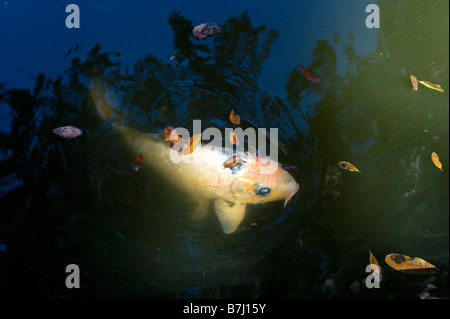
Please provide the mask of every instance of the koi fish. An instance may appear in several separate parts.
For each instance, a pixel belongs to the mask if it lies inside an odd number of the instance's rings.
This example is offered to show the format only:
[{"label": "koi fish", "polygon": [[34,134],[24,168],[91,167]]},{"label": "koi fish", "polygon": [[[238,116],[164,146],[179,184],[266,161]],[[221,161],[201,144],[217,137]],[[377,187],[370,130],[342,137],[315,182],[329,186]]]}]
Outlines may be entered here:
[{"label": "koi fish", "polygon": [[[156,172],[162,173],[172,186],[186,193],[200,204],[194,213],[203,217],[208,211],[210,202],[214,202],[214,210],[225,234],[230,234],[236,231],[244,218],[247,205],[262,204],[274,201],[284,200],[284,206],[298,192],[299,186],[291,175],[278,163],[275,170],[267,170],[269,158],[255,155],[239,154],[241,160],[239,165],[226,165],[235,154],[224,149],[210,148],[199,143],[193,152],[182,156],[187,156],[189,161],[176,163],[170,158],[172,148],[167,145],[162,134],[158,138],[153,135],[143,133],[129,127],[121,126],[112,121],[113,127],[121,132],[127,143],[134,153],[142,153],[147,165]],[[91,96],[98,113],[105,120],[109,119],[106,114],[112,114],[112,108],[108,103],[109,99],[105,95],[108,91],[98,82],[94,82],[91,86]]]}]

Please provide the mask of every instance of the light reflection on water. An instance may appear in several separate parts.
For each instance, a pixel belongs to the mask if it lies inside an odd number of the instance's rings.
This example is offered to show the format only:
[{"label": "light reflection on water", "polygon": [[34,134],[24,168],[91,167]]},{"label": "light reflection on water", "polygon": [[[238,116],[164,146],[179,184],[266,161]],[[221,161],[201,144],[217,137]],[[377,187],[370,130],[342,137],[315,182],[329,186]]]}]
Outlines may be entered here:
[{"label": "light reflection on water", "polygon": [[[10,154],[2,160],[2,198],[11,203],[12,211],[0,223],[0,267],[5,274],[22,272],[21,264],[44,265],[53,270],[76,262],[84,272],[81,292],[71,292],[73,297],[238,297],[309,298],[313,297],[382,298],[416,298],[432,283],[436,288],[432,295],[448,298],[448,276],[405,277],[386,268],[385,290],[369,291],[363,287],[369,249],[382,261],[386,253],[395,252],[423,258],[448,270],[448,168],[448,95],[420,88],[420,92],[410,92],[409,73],[417,74],[448,87],[448,43],[422,26],[412,27],[419,14],[422,23],[434,23],[438,5],[448,9],[448,3],[438,2],[425,8],[412,1],[408,4],[380,2],[383,20],[377,40],[370,43],[373,51],[357,54],[359,41],[350,35],[336,33],[329,39],[318,38],[309,52],[313,59],[308,65],[300,59],[289,60],[282,67],[287,73],[279,76],[272,87],[266,85],[275,73],[273,59],[280,59],[280,47],[287,34],[253,22],[250,14],[234,15],[223,24],[226,31],[204,42],[194,42],[190,36],[193,24],[185,14],[166,15],[172,32],[175,59],[165,59],[149,54],[128,68],[116,53],[99,46],[91,46],[86,56],[75,50],[71,62],[61,78],[41,75],[32,90],[14,91],[2,88],[0,98],[3,115],[10,107],[18,116],[5,116],[12,124],[2,143],[2,154]],[[169,186],[163,172],[154,173],[144,166],[138,174],[129,169],[137,154],[131,154],[121,136],[97,116],[89,97],[89,79],[100,76],[110,86],[123,122],[144,132],[157,132],[167,125],[192,128],[192,119],[202,119],[202,127],[229,127],[228,115],[232,106],[242,116],[242,127],[277,127],[287,154],[280,152],[280,162],[299,167],[300,173],[295,175],[301,190],[283,211],[282,202],[251,206],[237,234],[224,235],[213,211],[203,220],[194,222],[189,213],[195,206],[194,201]],[[38,266],[21,283],[40,277],[45,291],[32,291],[29,295],[66,296],[67,291],[57,285],[65,279]],[[72,124],[83,129],[83,135],[74,141],[61,140],[49,133],[54,126]],[[322,78],[320,84],[308,82],[298,70],[300,63]],[[343,171],[335,163],[346,159],[363,171],[359,176]],[[444,165],[444,174],[435,168],[429,159],[430,151],[438,152]],[[21,279],[11,290],[20,296]],[[448,30],[448,16],[440,28]],[[24,257],[25,250],[34,252]]]}]

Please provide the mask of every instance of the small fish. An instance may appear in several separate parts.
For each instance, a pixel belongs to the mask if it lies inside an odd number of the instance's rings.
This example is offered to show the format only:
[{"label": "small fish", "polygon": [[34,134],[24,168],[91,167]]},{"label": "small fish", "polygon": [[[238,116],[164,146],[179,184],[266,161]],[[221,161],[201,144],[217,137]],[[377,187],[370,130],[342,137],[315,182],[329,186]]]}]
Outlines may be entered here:
[{"label": "small fish", "polygon": [[83,133],[81,131],[79,128],[72,126],[65,126],[63,127],[59,127],[55,129],[53,129],[53,133],[61,137],[68,139],[75,138]]},{"label": "small fish", "polygon": [[319,78],[310,72],[302,66],[300,66],[300,69],[304,76],[309,80],[313,82],[319,83],[321,81],[320,78]]},{"label": "small fish", "polygon": [[209,23],[204,23],[197,26],[193,29],[192,33],[194,38],[198,40],[203,40],[210,36],[211,36],[218,33],[222,31],[221,29],[216,23],[212,22],[207,22]]},{"label": "small fish", "polygon": [[240,116],[235,114],[234,109],[232,109],[230,113],[229,120],[230,118],[230,121],[234,124],[238,124],[236,125],[240,124]]},{"label": "small fish", "polygon": [[132,169],[136,172],[138,172],[143,162],[143,158],[142,154],[139,154],[137,158],[135,160],[134,164],[132,165]]},{"label": "small fish", "polygon": [[435,166],[439,168],[442,172],[443,171],[441,161],[440,163],[438,155],[434,152],[431,153],[431,158]]},{"label": "small fish", "polygon": [[344,161],[341,161],[337,163],[339,167],[345,170],[347,170],[353,172],[357,172],[361,173],[354,165],[348,162]]}]

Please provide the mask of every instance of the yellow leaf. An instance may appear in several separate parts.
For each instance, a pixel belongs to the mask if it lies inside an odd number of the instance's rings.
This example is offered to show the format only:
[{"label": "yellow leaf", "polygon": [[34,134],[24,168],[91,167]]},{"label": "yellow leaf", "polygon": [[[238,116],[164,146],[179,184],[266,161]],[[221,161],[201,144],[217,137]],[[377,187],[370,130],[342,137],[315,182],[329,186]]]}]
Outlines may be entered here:
[{"label": "yellow leaf", "polygon": [[427,81],[418,81],[418,83],[420,83],[425,86],[431,89],[436,90],[440,92],[444,92],[444,90],[439,84],[435,84]]},{"label": "yellow leaf", "polygon": [[434,152],[431,153],[431,158],[435,166],[439,168],[442,172],[443,171],[441,161],[440,163],[438,155]]},{"label": "yellow leaf", "polygon": [[369,260],[371,266],[371,270],[374,274],[374,275],[378,277],[378,281],[379,283],[382,279],[382,273],[381,268],[377,260],[370,250],[369,251],[369,255],[370,253]]},{"label": "yellow leaf", "polygon": [[343,169],[346,170],[353,172],[357,172],[361,173],[354,165],[348,162],[344,161],[340,161],[339,163],[338,161],[338,166]]},{"label": "yellow leaf", "polygon": [[429,274],[435,272],[439,270],[435,266],[420,258],[416,257],[411,257],[401,254],[395,253],[391,253],[393,254],[389,254],[385,257],[385,261],[389,266],[398,271],[411,274]]}]

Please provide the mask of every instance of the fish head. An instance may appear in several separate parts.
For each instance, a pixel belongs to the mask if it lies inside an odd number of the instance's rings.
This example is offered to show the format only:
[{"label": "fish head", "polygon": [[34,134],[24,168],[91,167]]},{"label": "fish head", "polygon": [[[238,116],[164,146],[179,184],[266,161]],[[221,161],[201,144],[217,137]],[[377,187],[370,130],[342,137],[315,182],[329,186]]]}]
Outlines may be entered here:
[{"label": "fish head", "polygon": [[[284,200],[286,205],[289,200],[296,194],[299,189],[299,185],[292,176],[277,163],[271,162],[272,160],[267,157],[256,156],[256,159],[245,161],[245,167],[230,186],[230,190],[235,200],[241,203],[252,204],[260,204],[273,201]],[[271,165],[277,165],[274,167],[268,167]]]}]

